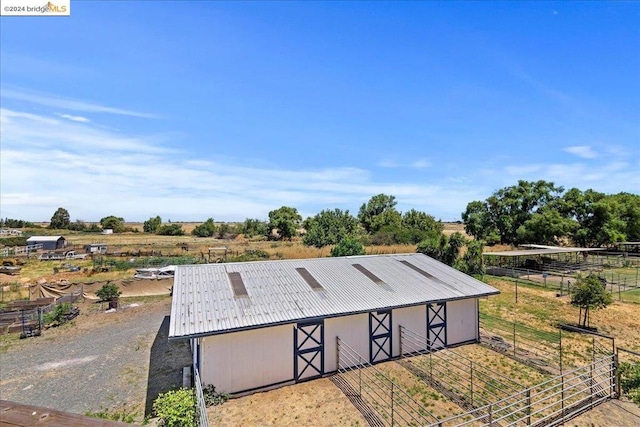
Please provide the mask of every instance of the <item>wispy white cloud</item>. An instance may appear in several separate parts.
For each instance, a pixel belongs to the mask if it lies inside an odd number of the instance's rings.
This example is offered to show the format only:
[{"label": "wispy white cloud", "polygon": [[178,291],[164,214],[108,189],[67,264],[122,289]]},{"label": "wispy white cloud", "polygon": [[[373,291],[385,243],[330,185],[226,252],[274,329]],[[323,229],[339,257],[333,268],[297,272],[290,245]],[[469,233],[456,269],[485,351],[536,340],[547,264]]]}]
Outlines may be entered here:
[{"label": "wispy white cloud", "polygon": [[43,106],[59,109],[89,113],[103,113],[128,116],[143,118],[158,118],[152,114],[101,105],[97,103],[93,103],[79,100],[75,100],[51,95],[20,90],[16,90],[9,88],[3,88],[1,95],[4,98],[24,101]]},{"label": "wispy white cloud", "polygon": [[592,150],[591,146],[572,146],[568,147],[564,147],[563,150],[568,153],[573,154],[577,156],[582,158],[589,159],[597,158],[598,154]]},{"label": "wispy white cloud", "polygon": [[85,117],[81,116],[65,114],[58,114],[59,117],[72,121],[84,123],[92,121],[91,120]]},{"label": "wispy white cloud", "polygon": [[101,127],[99,123],[71,121],[1,108],[2,136],[0,215],[35,220],[47,220],[58,206],[66,207],[75,219],[96,220],[105,215],[115,214],[133,220],[141,220],[157,214],[176,220],[200,220],[211,216],[223,220],[241,220],[247,217],[265,218],[269,211],[283,205],[296,206],[302,213],[315,214],[321,209],[338,207],[355,212],[361,203],[378,193],[394,194],[401,210],[415,208],[448,218],[458,219],[460,198],[466,197],[466,187],[459,190],[428,184],[376,181],[371,171],[354,167],[303,169],[247,166],[213,158],[194,158],[189,152],[171,151],[158,144],[155,137],[127,135]]},{"label": "wispy white cloud", "polygon": [[404,168],[423,169],[427,168],[431,166],[431,162],[425,159],[419,159],[412,161],[406,161],[404,162],[388,158],[386,158],[377,163],[379,167],[388,168]]},{"label": "wispy white cloud", "polygon": [[418,169],[423,169],[427,168],[431,166],[431,162],[428,161],[424,159],[420,159],[416,161],[415,161],[409,165],[413,168]]}]

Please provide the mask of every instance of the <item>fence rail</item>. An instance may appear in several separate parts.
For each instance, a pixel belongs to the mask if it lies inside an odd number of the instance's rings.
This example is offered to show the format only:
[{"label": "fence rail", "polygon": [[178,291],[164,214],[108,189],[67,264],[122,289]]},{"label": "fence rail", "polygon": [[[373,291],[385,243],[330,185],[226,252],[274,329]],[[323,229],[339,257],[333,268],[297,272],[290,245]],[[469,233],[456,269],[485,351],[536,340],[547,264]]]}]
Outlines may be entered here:
[{"label": "fence rail", "polygon": [[[579,270],[565,269],[556,269],[534,270],[521,267],[501,266],[486,266],[486,274],[493,276],[505,277],[509,277],[533,286],[537,286],[553,290],[557,290],[561,296],[570,294],[575,283],[576,279],[576,274],[580,272]],[[593,272],[605,281],[605,288],[617,299],[621,301],[637,301],[638,299],[627,293],[640,290],[640,267],[633,267],[635,271],[627,273],[603,270],[593,270],[586,271],[586,273]]]},{"label": "fence rail", "polygon": [[486,367],[480,363],[452,349],[437,349],[431,350],[427,339],[400,325],[401,364],[425,382],[462,407],[468,409],[475,409],[501,399],[509,398],[512,394],[520,391],[523,387],[509,378]]},{"label": "fence rail", "polygon": [[428,425],[439,420],[427,410],[424,405],[416,401],[405,391],[390,379],[380,370],[373,366],[337,336],[337,350],[338,374],[344,382],[348,383],[351,396],[362,400],[375,414],[375,419],[369,422],[373,424],[390,425]]},{"label": "fence rail", "polygon": [[193,366],[194,373],[195,389],[196,398],[198,413],[198,427],[209,427],[209,423],[208,418],[202,385],[197,364]]},{"label": "fence rail", "polygon": [[[463,414],[456,415],[432,424],[432,426],[464,426],[474,424],[480,421],[485,425],[502,425],[506,426],[521,425],[547,426],[560,424],[576,415],[597,405],[615,396],[615,355],[609,355],[580,368],[575,369],[514,394],[504,399],[497,401]],[[478,417],[477,413],[483,413],[482,418]]]}]

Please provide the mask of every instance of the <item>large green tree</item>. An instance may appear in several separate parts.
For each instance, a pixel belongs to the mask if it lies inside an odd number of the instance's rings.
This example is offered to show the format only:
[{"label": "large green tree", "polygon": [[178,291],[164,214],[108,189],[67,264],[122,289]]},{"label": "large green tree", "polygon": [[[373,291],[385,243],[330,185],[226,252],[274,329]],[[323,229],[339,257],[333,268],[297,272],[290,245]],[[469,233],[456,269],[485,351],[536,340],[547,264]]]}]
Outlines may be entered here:
[{"label": "large green tree", "polygon": [[208,218],[205,222],[197,226],[192,230],[191,234],[198,237],[213,237],[216,233],[216,227],[213,218]]},{"label": "large green tree", "polygon": [[268,229],[267,225],[264,221],[257,219],[247,218],[239,227],[239,232],[247,237],[262,236],[266,236],[268,233]]},{"label": "large green tree", "polygon": [[518,238],[518,231],[537,211],[560,197],[564,189],[557,186],[553,183],[542,180],[532,182],[520,180],[517,185],[506,187],[495,192],[483,202],[479,201],[470,202],[462,215],[465,225],[465,230],[477,239],[489,242],[498,236],[500,243],[511,244],[521,243]]},{"label": "large green tree", "polygon": [[125,222],[124,218],[111,215],[111,216],[104,217],[100,219],[100,224],[103,230],[106,229],[112,229],[114,233],[122,233],[125,229]]},{"label": "large green tree", "polygon": [[149,233],[155,233],[162,223],[161,217],[160,216],[156,216],[156,217],[149,218],[148,220],[143,223],[143,231]]},{"label": "large green tree", "polygon": [[430,237],[439,236],[445,228],[442,222],[438,221],[432,216],[424,212],[412,209],[402,214],[402,235],[406,237],[406,241],[400,242],[398,243],[409,243],[416,244]]},{"label": "large green tree", "polygon": [[305,245],[321,248],[328,245],[333,245],[338,243],[348,237],[355,237],[358,233],[359,226],[356,218],[351,215],[348,210],[344,211],[337,209],[331,210],[327,209],[322,211],[314,216],[306,219],[303,224],[306,233],[303,237],[303,241]]},{"label": "large green tree", "polygon": [[269,224],[268,226],[269,230],[275,230],[279,239],[290,239],[297,235],[297,231],[301,224],[302,218],[297,209],[292,207],[283,206],[275,210],[269,212]]},{"label": "large green tree", "polygon": [[65,208],[59,207],[54,213],[50,221],[49,228],[54,229],[68,229],[70,222],[70,217],[69,213]]},{"label": "large green tree", "polygon": [[400,228],[402,221],[402,217],[395,207],[397,203],[395,196],[379,194],[372,197],[368,202],[361,205],[358,215],[358,219],[366,232],[370,234],[373,234],[384,229],[391,230]]}]

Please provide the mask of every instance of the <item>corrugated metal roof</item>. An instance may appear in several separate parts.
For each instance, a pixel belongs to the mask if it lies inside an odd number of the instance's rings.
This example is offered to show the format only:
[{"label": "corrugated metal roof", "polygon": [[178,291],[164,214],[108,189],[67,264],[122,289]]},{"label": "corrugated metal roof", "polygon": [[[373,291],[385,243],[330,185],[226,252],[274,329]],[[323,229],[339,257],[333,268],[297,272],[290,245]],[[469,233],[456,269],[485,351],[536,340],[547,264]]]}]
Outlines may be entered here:
[{"label": "corrugated metal roof", "polygon": [[[425,255],[419,254],[402,254],[349,257],[177,266],[174,281],[169,338],[180,338],[211,335],[238,330],[248,329],[318,317],[329,317],[395,307],[415,305],[430,302],[490,295],[500,293],[496,289]],[[235,299],[228,272],[240,272],[249,297]],[[312,289],[298,272],[297,268],[305,268],[322,287],[321,291]],[[356,262],[380,278],[384,285],[377,284],[353,267]],[[433,276],[432,280],[401,262],[407,261]]]},{"label": "corrugated metal roof", "polygon": [[27,239],[27,242],[31,241],[48,242],[54,242],[62,238],[65,238],[62,236],[32,236]]}]

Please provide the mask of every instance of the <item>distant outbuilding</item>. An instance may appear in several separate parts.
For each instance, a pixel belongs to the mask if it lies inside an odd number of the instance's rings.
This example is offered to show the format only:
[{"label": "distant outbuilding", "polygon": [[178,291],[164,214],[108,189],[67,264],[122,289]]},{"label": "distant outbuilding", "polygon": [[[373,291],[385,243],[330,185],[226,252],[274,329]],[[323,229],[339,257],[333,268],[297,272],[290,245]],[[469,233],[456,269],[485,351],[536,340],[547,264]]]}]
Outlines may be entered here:
[{"label": "distant outbuilding", "polygon": [[373,364],[400,356],[399,326],[403,326],[427,338],[433,349],[474,342],[479,340],[479,298],[500,293],[496,289],[423,254],[396,254],[326,258],[176,266],[169,334],[169,340],[190,339],[194,363],[199,369],[203,384],[212,384],[221,392],[238,393],[320,377],[336,371],[336,343],[338,337]]},{"label": "distant outbuilding", "polygon": [[32,236],[27,239],[27,245],[30,246],[42,244],[42,249],[47,250],[52,250],[61,249],[66,246],[66,239],[62,236]]}]

